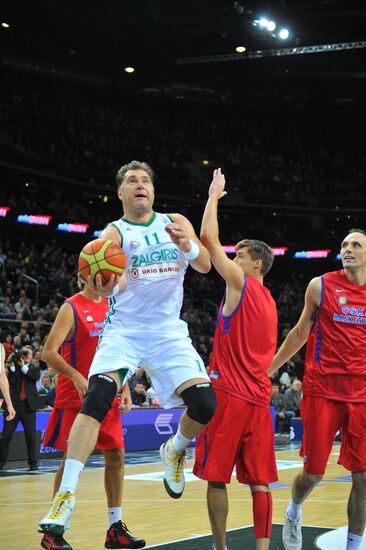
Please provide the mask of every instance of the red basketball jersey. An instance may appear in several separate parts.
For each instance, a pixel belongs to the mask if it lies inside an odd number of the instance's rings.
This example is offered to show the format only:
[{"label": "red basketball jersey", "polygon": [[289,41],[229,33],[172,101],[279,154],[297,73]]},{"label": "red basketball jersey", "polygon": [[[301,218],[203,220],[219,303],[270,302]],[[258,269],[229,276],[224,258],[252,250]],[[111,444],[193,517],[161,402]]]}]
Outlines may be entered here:
[{"label": "red basketball jersey", "polygon": [[276,350],[277,336],[277,315],[276,306],[269,290],[258,281],[250,276],[245,276],[243,289],[238,306],[230,316],[225,316],[222,311],[222,304],[219,312],[209,372],[213,387],[234,395],[252,403],[267,407],[270,401],[271,391],[271,383],[266,372],[271,363]]},{"label": "red basketball jersey", "polygon": [[342,401],[357,402],[365,402],[366,398],[366,285],[358,286],[348,280],[343,270],[325,273],[321,278],[322,284],[321,302],[318,311],[316,321],[309,336],[306,353],[304,385],[303,390],[304,394]]},{"label": "red basketball jersey", "polygon": [[[82,294],[78,293],[66,300],[73,308],[75,327],[74,336],[69,340],[65,340],[61,349],[61,354],[65,361],[78,371],[87,379],[89,371],[103,327],[104,318],[108,310],[108,302],[106,298],[102,298],[101,303],[96,303],[84,297]],[[62,408],[72,408],[81,407],[82,402],[72,381],[60,374],[58,376],[58,383],[56,392],[55,407]]]}]

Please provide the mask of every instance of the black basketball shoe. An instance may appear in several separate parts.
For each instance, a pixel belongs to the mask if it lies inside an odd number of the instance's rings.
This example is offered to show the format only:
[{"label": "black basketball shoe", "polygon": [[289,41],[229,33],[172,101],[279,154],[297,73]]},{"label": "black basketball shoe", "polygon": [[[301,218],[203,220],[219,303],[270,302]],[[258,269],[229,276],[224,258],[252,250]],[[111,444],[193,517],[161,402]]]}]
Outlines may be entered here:
[{"label": "black basketball shoe", "polygon": [[61,535],[57,535],[52,533],[45,533],[41,541],[41,545],[44,549],[49,550],[72,550],[71,545],[65,541],[65,540]]},{"label": "black basketball shoe", "polygon": [[108,530],[106,536],[105,544],[105,548],[110,549],[137,549],[144,548],[146,544],[145,540],[138,538],[132,536],[129,531],[125,523],[119,521],[112,524]]}]

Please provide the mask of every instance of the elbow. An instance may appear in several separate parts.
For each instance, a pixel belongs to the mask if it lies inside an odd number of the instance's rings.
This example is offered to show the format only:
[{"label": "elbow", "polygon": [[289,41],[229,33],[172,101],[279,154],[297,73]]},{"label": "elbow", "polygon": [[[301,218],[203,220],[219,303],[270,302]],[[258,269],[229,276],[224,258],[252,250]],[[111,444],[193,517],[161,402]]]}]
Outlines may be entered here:
[{"label": "elbow", "polygon": [[201,268],[201,273],[206,274],[210,272],[211,268],[211,262],[209,259],[207,263],[206,261],[205,263]]},{"label": "elbow", "polygon": [[42,350],[41,356],[41,360],[45,362],[46,363],[48,363],[49,355],[50,352],[47,350]]},{"label": "elbow", "polygon": [[205,230],[201,232],[200,236],[200,240],[203,245],[207,248],[208,248],[213,241],[212,236],[209,231]]}]

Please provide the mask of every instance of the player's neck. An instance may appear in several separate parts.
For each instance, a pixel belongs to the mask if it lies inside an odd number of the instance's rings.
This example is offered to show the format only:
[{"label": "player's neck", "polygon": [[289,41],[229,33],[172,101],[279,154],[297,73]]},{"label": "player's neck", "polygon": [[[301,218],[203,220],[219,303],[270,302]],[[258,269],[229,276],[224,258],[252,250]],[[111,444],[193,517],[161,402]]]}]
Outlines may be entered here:
[{"label": "player's neck", "polygon": [[154,213],[153,209],[150,209],[146,212],[140,212],[132,210],[125,209],[123,218],[124,217],[127,221],[134,223],[143,224],[148,224],[150,221]]},{"label": "player's neck", "polygon": [[349,268],[344,268],[344,273],[348,280],[358,286],[361,286],[366,284],[366,274],[365,269],[353,270],[347,269]]},{"label": "player's neck", "polygon": [[82,295],[82,296],[91,301],[96,303],[100,303],[102,301],[102,297],[101,296],[96,294],[86,287],[79,293]]}]

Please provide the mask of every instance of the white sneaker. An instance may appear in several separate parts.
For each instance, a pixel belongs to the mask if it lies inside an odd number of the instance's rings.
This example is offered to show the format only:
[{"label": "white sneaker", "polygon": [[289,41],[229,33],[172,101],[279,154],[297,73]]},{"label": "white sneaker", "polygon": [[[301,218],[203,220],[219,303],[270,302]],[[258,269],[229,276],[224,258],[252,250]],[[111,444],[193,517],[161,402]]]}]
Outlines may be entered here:
[{"label": "white sneaker", "polygon": [[63,535],[64,531],[69,528],[71,515],[75,505],[75,497],[73,493],[69,492],[57,492],[53,500],[51,507],[45,517],[39,522],[39,532],[46,533],[50,532],[59,535]]},{"label": "white sneaker", "polygon": [[177,453],[174,448],[172,442],[172,437],[170,439],[160,446],[160,455],[165,467],[164,484],[166,490],[172,498],[180,498],[183,493],[185,485],[184,470],[185,456],[185,452],[181,453]]},{"label": "white sneaker", "polygon": [[282,536],[283,543],[285,550],[302,550],[302,545],[301,518],[294,520],[288,517],[287,513],[285,513],[284,523],[283,527]]}]

